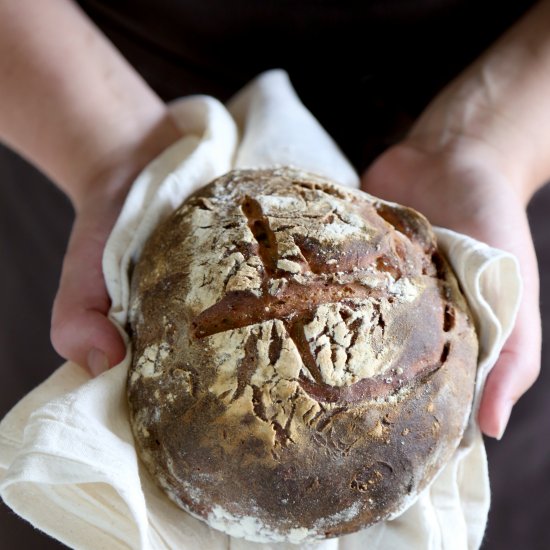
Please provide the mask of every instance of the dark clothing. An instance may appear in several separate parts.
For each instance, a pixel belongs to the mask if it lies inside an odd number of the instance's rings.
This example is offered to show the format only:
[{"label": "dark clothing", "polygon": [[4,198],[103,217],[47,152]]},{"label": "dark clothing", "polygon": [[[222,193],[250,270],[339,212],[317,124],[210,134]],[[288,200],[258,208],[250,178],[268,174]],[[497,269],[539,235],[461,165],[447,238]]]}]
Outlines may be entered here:
[{"label": "dark clothing", "polygon": [[399,138],[439,89],[473,60],[513,23],[534,1],[528,0],[511,2],[460,0],[293,0],[158,0],[153,11],[148,0],[79,0],[81,5],[164,100],[194,93],[206,93],[225,100],[260,72],[272,68],[283,68],[288,71],[299,96],[339,144],[358,169],[364,169],[373,157]]},{"label": "dark clothing", "polygon": [[[534,1],[499,2],[495,1],[423,0],[416,1],[284,0],[159,0],[80,0],[80,4],[157,93],[166,100],[194,93],[208,93],[225,100],[261,71],[279,67],[287,70],[302,100],[337,141],[359,171],[380,152],[399,139],[433,96],[516,20]],[[49,345],[49,317],[72,217],[69,203],[48,181],[14,154],[0,147],[0,262],[0,344],[4,382],[0,387],[0,416],[61,363]],[[550,532],[545,521],[550,515],[550,408],[550,367],[550,348],[544,346],[542,377],[516,408],[503,442],[488,444],[493,500],[484,550],[530,549],[550,549]],[[543,319],[550,319],[550,241],[547,214],[550,209],[550,186],[539,193],[530,210],[536,246],[540,258]],[[62,547],[12,517],[4,505],[0,509],[0,530],[7,545],[39,550]],[[545,341],[550,341],[550,328],[545,325]]]}]

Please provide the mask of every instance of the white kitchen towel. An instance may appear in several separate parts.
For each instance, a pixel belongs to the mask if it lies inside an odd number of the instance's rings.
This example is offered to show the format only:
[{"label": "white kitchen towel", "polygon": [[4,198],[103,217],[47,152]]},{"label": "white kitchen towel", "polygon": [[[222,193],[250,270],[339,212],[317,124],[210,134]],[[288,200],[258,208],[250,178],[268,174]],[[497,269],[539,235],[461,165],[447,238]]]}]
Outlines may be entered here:
[{"label": "white kitchen towel", "polygon": [[[262,544],[234,538],[214,530],[175,506],[158,488],[142,467],[136,455],[129,423],[124,387],[130,358],[130,350],[121,364],[93,380],[78,366],[68,362],[15,406],[0,424],[0,494],[6,503],[35,526],[68,545],[78,549],[279,550],[297,547],[289,543]],[[292,165],[329,176],[344,185],[358,187],[358,176],[321,126],[299,101],[284,71],[271,71],[260,76],[232,100],[228,109],[211,97],[196,96],[173,103],[172,114],[186,136],[154,160],[135,181],[108,243],[104,254],[104,271],[112,301],[111,318],[122,328],[126,322],[129,289],[128,266],[137,257],[150,231],[192,192],[232,168]],[[464,438],[452,461],[401,516],[339,539],[301,544],[299,548],[323,550],[405,550],[477,549],[481,542],[489,505],[489,486],[483,442],[473,414]],[[486,377],[514,323],[521,291],[518,264],[511,255],[447,230],[437,230],[439,242],[454,267],[474,313],[481,344],[475,409]]]}]

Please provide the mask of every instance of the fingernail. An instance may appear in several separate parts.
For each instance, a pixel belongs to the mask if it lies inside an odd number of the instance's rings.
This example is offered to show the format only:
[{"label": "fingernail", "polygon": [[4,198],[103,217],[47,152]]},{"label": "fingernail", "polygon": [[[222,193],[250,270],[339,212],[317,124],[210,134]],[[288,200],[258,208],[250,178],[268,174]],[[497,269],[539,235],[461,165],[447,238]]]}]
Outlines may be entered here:
[{"label": "fingernail", "polygon": [[101,351],[96,348],[92,348],[89,352],[87,358],[88,367],[91,372],[93,376],[97,376],[104,372],[108,370],[109,366],[109,362],[105,354]]},{"label": "fingernail", "polygon": [[513,404],[512,402],[507,402],[504,406],[500,418],[499,427],[496,438],[497,440],[501,440],[503,436],[509,421]]}]

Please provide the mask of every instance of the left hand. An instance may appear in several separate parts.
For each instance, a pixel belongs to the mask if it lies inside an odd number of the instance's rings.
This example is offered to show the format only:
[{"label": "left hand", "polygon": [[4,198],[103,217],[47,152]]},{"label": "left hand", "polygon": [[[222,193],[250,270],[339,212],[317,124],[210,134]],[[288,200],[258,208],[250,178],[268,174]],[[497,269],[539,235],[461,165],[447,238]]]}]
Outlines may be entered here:
[{"label": "left hand", "polygon": [[541,327],[538,299],[538,276],[537,263],[523,201],[512,184],[504,166],[491,148],[482,142],[465,138],[445,150],[435,151],[422,148],[414,139],[410,138],[384,152],[366,172],[362,179],[362,188],[375,196],[413,207],[428,217],[431,223],[470,235],[495,247],[509,251],[518,258],[524,285],[524,293],[514,330],[506,342],[484,388],[478,419],[481,430],[487,435],[500,439],[506,427],[512,407],[537,378],[540,368]]}]

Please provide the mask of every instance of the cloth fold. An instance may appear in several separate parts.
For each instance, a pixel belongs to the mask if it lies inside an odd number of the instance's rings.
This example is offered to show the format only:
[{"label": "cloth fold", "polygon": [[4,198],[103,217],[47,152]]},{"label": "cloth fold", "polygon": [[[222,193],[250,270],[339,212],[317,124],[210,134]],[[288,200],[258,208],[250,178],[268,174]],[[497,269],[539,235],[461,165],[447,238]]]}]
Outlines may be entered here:
[{"label": "cloth fold", "polygon": [[[110,315],[124,335],[128,351],[123,363],[93,380],[78,366],[67,362],[21,401],[8,414],[0,424],[0,495],[15,512],[68,546],[84,549],[190,549],[279,550],[297,548],[291,544],[261,544],[233,538],[215,530],[176,507],[156,486],[136,456],[128,416],[125,392],[126,375],[130,360],[130,345],[121,327],[126,325],[129,296],[128,269],[154,227],[195,190],[234,167],[257,167],[292,165],[331,177],[345,186],[358,187],[358,176],[327,133],[301,103],[283,71],[270,71],[259,76],[229,103],[228,109],[211,97],[196,96],[180,100],[171,106],[173,117],[186,136],[154,160],[136,179],[105,249],[103,267],[112,304]],[[302,544],[299,548],[324,550],[389,549],[476,549],[481,545],[489,505],[489,489],[486,458],[482,438],[474,419],[484,382],[513,326],[521,292],[518,264],[511,255],[445,229],[437,229],[438,240],[456,272],[473,311],[481,345],[474,409],[465,436],[451,461],[401,516],[357,533],[331,540]]]}]

